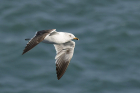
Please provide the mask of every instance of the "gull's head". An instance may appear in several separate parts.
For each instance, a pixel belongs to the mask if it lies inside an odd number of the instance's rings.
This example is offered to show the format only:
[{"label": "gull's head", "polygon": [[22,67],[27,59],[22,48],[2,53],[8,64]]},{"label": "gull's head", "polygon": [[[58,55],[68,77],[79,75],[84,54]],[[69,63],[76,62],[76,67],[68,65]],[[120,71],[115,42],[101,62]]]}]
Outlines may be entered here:
[{"label": "gull's head", "polygon": [[80,40],[72,34],[70,33],[69,35],[70,39],[71,39]]}]

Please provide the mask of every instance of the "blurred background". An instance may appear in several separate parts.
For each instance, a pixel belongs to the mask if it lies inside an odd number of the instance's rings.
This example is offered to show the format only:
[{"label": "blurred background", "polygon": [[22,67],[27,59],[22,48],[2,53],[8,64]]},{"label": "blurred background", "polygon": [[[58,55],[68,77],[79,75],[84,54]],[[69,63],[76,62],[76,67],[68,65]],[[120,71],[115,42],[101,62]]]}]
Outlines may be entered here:
[{"label": "blurred background", "polygon": [[[140,37],[140,0],[0,0],[0,93],[140,93]],[[64,75],[60,80],[57,80],[55,66],[55,50],[53,46],[54,45],[41,43],[29,52],[24,55],[21,55],[26,44],[25,38],[29,38],[34,36],[35,32],[45,29],[57,29],[57,31],[68,32],[72,33],[81,40],[75,41],[76,45],[74,55],[69,65],[67,70]]]}]

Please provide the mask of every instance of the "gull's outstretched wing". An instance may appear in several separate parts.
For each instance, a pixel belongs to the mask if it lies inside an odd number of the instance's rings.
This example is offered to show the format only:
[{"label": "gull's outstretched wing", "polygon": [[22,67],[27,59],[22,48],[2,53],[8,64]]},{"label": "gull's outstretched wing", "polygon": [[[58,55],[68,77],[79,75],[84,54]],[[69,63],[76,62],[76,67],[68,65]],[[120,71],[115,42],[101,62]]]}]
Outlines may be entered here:
[{"label": "gull's outstretched wing", "polygon": [[48,30],[44,30],[36,32],[35,36],[32,38],[30,40],[27,44],[24,50],[23,51],[22,55],[30,50],[38,44],[43,41],[45,37],[51,34],[51,33],[56,31],[56,29],[52,29]]},{"label": "gull's outstretched wing", "polygon": [[55,61],[56,64],[56,68],[58,81],[61,77],[62,77],[66,70],[69,64],[74,52],[75,42],[73,41],[69,41],[69,42],[62,44],[54,44],[56,50],[56,54],[57,54],[55,58],[56,59],[56,63]]}]

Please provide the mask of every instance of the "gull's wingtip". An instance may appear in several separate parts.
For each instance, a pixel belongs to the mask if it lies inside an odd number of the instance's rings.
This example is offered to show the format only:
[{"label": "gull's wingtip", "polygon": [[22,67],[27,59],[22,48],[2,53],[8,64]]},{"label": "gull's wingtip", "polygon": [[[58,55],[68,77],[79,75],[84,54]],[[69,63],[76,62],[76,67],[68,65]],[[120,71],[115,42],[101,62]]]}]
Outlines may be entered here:
[{"label": "gull's wingtip", "polygon": [[22,53],[22,54],[23,55],[25,52]]},{"label": "gull's wingtip", "polygon": [[59,81],[61,77],[57,77],[57,78]]}]

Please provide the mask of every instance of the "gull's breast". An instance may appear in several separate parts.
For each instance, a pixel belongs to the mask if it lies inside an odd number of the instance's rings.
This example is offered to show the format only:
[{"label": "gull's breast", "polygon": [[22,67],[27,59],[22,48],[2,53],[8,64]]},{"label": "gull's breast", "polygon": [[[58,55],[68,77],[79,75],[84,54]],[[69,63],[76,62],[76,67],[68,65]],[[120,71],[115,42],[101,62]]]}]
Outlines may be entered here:
[{"label": "gull's breast", "polygon": [[57,35],[53,35],[51,36],[46,36],[43,41],[44,43],[57,44],[65,43],[66,41],[63,36]]}]

